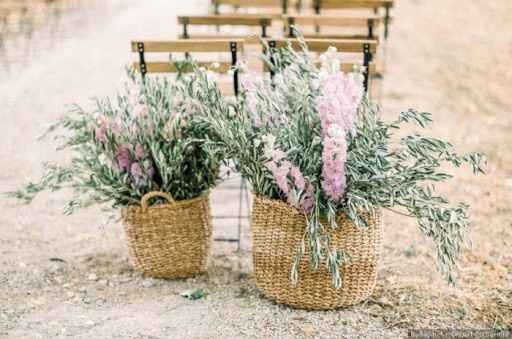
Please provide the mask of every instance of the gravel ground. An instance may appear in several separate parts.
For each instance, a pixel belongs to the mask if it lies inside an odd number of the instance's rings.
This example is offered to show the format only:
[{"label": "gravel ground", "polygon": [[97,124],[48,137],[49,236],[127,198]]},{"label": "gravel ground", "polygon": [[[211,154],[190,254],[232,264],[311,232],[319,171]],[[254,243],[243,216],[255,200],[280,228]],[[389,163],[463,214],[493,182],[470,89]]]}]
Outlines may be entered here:
[{"label": "gravel ground", "polygon": [[[459,177],[441,190],[455,201],[464,200],[472,204],[472,248],[465,253],[458,285],[454,288],[447,287],[436,272],[430,244],[424,240],[410,220],[388,213],[384,215],[385,228],[384,253],[377,287],[370,301],[351,308],[327,312],[309,312],[282,307],[262,298],[251,275],[249,227],[244,227],[242,250],[236,253],[231,245],[215,244],[213,257],[208,274],[184,281],[147,280],[133,270],[128,259],[121,226],[106,223],[97,210],[82,211],[72,217],[62,216],[61,207],[68,195],[64,192],[40,195],[30,207],[5,199],[0,200],[0,337],[15,338],[401,338],[412,328],[512,328],[512,213],[510,206],[512,195],[512,125],[511,67],[512,35],[510,28],[512,2],[500,0],[476,0],[462,4],[459,0],[403,0],[394,12],[395,19],[386,52],[387,73],[382,85],[381,104],[386,118],[410,107],[432,112],[437,120],[431,132],[460,146],[460,150],[481,150],[489,155],[488,176],[476,178],[464,171],[454,171]],[[129,40],[136,38],[170,38],[177,34],[174,18],[176,14],[206,12],[206,1],[194,0],[188,2],[113,0],[107,3],[95,2],[88,7],[69,12],[53,26],[49,23],[34,32],[30,41],[17,37],[2,44],[0,82],[0,191],[12,190],[23,182],[40,174],[41,162],[58,159],[51,143],[35,140],[47,124],[60,116],[68,103],[77,102],[87,107],[92,96],[111,94],[122,82],[124,65],[130,62]],[[235,211],[236,192],[226,190],[224,186],[238,183],[235,178],[213,193],[214,212]],[[203,287],[209,293],[205,299],[190,301],[178,295],[184,290]],[[216,235],[232,235],[237,231],[233,224],[216,222]]]}]

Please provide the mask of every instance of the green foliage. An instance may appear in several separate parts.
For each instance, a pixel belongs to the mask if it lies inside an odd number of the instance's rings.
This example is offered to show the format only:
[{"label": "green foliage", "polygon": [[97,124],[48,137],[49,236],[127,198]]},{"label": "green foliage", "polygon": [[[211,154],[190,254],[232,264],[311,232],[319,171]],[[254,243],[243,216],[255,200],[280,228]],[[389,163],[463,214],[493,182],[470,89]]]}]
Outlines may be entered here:
[{"label": "green foliage", "polygon": [[71,160],[65,165],[45,164],[45,173],[39,181],[32,183],[9,195],[30,202],[37,193],[46,189],[54,191],[66,187],[74,190],[76,197],[66,204],[66,213],[72,213],[76,208],[88,206],[95,203],[111,203],[114,208],[139,204],[142,196],[151,191],[169,192],[177,200],[194,198],[209,190],[217,182],[222,153],[213,154],[206,151],[201,141],[206,131],[196,122],[198,117],[212,110],[218,109],[219,89],[208,73],[198,70],[189,75],[182,75],[178,81],[147,77],[143,83],[136,74],[129,72],[129,80],[123,93],[114,98],[95,99],[96,109],[92,112],[87,112],[77,106],[50,128],[47,134],[57,134],[54,139],[60,142],[59,150],[72,150]]},{"label": "green foliage", "polygon": [[[334,286],[341,287],[342,281],[340,266],[350,258],[342,249],[333,248],[325,227],[336,228],[336,215],[345,212],[358,227],[367,227],[363,214],[375,215],[380,209],[387,209],[416,219],[420,230],[434,243],[441,271],[449,282],[454,282],[456,263],[465,245],[465,236],[470,223],[466,204],[450,205],[446,198],[435,193],[435,185],[452,177],[442,169],[445,164],[460,166],[468,163],[475,173],[483,173],[482,165],[485,160],[480,153],[457,154],[449,142],[418,134],[412,134],[399,138],[393,134],[409,123],[426,129],[432,121],[432,114],[411,110],[400,113],[396,120],[388,123],[379,117],[377,108],[364,99],[356,114],[354,130],[346,134],[347,150],[345,166],[346,189],[342,200],[334,201],[325,194],[322,184],[322,172],[324,147],[322,125],[316,103],[324,76],[322,69],[317,68],[305,48],[297,53],[290,48],[263,57],[277,74],[273,82],[267,79],[251,80],[252,84],[245,84],[243,94],[239,101],[202,118],[206,128],[210,129],[207,146],[211,152],[222,152],[232,160],[233,168],[250,182],[255,193],[274,199],[281,199],[295,206],[306,196],[306,191],[293,188],[293,179],[287,175],[290,191],[285,195],[276,177],[269,168],[269,157],[265,150],[269,136],[275,139],[276,148],[285,154],[285,160],[296,166],[314,188],[314,209],[306,212],[307,222],[304,239],[297,247],[297,254],[291,272],[292,281],[299,279],[297,268],[307,245],[313,270],[324,264],[332,274]],[[327,226],[320,221],[327,219]]]}]

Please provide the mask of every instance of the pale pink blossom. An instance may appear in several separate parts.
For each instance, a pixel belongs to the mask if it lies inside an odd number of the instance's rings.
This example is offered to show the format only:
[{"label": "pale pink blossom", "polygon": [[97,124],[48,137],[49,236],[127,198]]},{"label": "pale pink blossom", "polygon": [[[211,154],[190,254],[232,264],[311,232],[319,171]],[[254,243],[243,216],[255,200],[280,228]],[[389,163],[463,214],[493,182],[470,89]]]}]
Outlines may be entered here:
[{"label": "pale pink blossom", "polygon": [[[362,75],[353,73],[347,74],[328,68],[321,73],[322,83],[320,94],[316,99],[316,108],[320,118],[322,130],[323,144],[322,162],[323,160],[322,175],[323,179],[322,184],[322,188],[330,200],[337,202],[343,197],[346,188],[345,167],[348,146],[347,143],[347,137],[348,133],[354,133],[355,129],[355,120],[360,103],[364,94]],[[328,55],[324,61],[328,63]]]},{"label": "pale pink blossom", "polygon": [[297,166],[291,166],[290,173],[290,175],[293,180],[294,185],[300,190],[304,190],[305,186],[305,180],[300,170]]},{"label": "pale pink blossom", "polygon": [[307,213],[311,213],[315,205],[315,189],[308,178],[306,176],[306,190],[303,196],[302,205],[302,209]]},{"label": "pale pink blossom", "polygon": [[145,151],[141,144],[136,144],[135,149],[135,156],[137,160],[141,160],[147,156]]},{"label": "pale pink blossom", "polygon": [[107,118],[103,116],[99,116],[97,120],[98,125],[95,128],[95,136],[96,140],[105,143],[106,141],[106,136],[107,132],[109,129],[109,122]]},{"label": "pale pink blossom", "polygon": [[286,153],[275,147],[275,136],[268,134],[263,137],[264,144],[264,155],[269,160],[265,163],[265,167],[272,173],[277,185],[287,199],[288,203],[293,206],[302,210],[308,214],[314,206],[314,187],[310,184],[309,179],[304,177],[298,166],[293,165],[290,161],[286,159]]}]

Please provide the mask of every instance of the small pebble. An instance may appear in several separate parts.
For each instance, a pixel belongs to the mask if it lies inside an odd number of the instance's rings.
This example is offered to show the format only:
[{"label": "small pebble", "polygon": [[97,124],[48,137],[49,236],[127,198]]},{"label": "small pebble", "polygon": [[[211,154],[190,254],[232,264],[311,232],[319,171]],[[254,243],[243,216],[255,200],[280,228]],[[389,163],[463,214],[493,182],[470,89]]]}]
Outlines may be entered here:
[{"label": "small pebble", "polygon": [[153,287],[155,285],[155,281],[152,279],[147,279],[143,281],[142,284],[143,287],[148,288]]},{"label": "small pebble", "polygon": [[98,279],[98,278],[96,274],[93,273],[88,276],[88,280],[93,281],[99,280]]}]

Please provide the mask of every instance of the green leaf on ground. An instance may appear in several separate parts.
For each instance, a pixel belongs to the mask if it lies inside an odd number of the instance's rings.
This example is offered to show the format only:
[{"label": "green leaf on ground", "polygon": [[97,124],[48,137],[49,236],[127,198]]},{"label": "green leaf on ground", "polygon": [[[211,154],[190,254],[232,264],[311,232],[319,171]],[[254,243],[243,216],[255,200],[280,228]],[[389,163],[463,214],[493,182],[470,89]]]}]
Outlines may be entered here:
[{"label": "green leaf on ground", "polygon": [[198,288],[196,289],[188,290],[181,293],[179,295],[190,300],[197,300],[202,298],[206,296],[206,293],[204,289],[202,288]]}]

